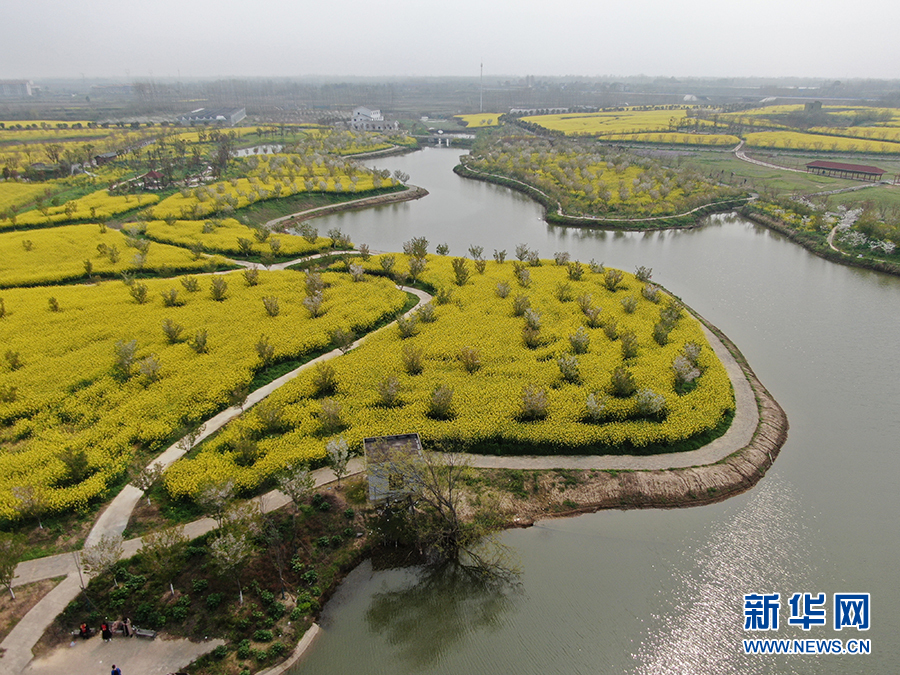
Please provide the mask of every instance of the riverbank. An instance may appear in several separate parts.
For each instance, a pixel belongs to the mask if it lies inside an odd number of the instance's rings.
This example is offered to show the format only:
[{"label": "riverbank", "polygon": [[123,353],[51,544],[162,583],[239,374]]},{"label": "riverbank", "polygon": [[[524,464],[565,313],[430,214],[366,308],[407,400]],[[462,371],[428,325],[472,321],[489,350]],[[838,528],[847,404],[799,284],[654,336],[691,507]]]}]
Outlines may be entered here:
[{"label": "riverbank", "polygon": [[539,203],[544,207],[544,219],[549,223],[566,226],[633,231],[677,229],[687,229],[698,227],[702,218],[711,214],[732,211],[747,201],[749,197],[725,200],[701,206],[684,213],[667,216],[653,216],[633,218],[607,218],[596,216],[574,216],[563,213],[560,203],[540,190],[524,182],[504,177],[472,170],[463,164],[459,164],[452,170],[459,176],[503,186],[525,194]]},{"label": "riverbank", "polygon": [[777,219],[760,213],[747,206],[735,210],[741,215],[758,224],[782,234],[790,240],[818,256],[835,263],[900,276],[900,265],[854,256],[830,247],[825,239],[811,234],[799,232]]},{"label": "riverbank", "polygon": [[420,199],[428,195],[428,191],[418,186],[408,186],[405,191],[363,198],[356,200],[310,209],[280,217],[267,222],[265,226],[271,229],[276,227],[280,229],[287,228],[313,218],[330,215],[338,212],[358,210],[370,207]]}]

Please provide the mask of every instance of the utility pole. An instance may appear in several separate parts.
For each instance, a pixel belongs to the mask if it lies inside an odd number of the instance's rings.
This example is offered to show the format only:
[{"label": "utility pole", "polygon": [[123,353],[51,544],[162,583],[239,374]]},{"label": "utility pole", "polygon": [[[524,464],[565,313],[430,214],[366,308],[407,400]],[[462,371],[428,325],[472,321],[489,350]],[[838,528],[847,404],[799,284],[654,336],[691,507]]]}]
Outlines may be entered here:
[{"label": "utility pole", "polygon": [[480,66],[480,113],[483,113],[483,60]]}]

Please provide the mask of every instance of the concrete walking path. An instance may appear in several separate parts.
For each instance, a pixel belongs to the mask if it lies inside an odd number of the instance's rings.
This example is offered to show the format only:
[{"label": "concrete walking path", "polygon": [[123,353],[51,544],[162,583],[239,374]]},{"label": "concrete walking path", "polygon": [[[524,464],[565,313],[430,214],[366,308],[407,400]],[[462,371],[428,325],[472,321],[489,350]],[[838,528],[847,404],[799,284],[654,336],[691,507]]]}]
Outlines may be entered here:
[{"label": "concrete walking path", "polygon": [[760,166],[773,169],[799,173],[806,173],[805,171],[781,166],[761,161],[747,156],[743,150],[744,142],[743,139],[732,151],[737,159]]}]

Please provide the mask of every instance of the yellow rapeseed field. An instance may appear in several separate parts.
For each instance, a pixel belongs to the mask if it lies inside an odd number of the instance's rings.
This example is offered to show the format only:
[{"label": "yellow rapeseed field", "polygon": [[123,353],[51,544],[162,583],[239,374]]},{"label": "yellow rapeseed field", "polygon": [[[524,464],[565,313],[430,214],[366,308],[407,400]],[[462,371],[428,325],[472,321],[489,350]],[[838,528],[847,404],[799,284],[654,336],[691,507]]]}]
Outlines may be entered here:
[{"label": "yellow rapeseed field", "polygon": [[134,195],[110,196],[107,190],[100,190],[78,199],[72,200],[58,206],[46,206],[43,210],[35,209],[0,221],[0,230],[13,228],[15,226],[49,226],[74,221],[95,220],[105,220],[115,215],[157,203],[160,198],[156,195],[140,194]]},{"label": "yellow rapeseed field", "polygon": [[[285,433],[265,434],[260,417],[251,411],[233,423],[195,455],[177,462],[166,472],[165,485],[174,496],[194,495],[208,480],[232,480],[243,489],[252,488],[277,471],[297,461],[322,459],[328,439],[342,435],[357,452],[364,437],[419,432],[427,444],[447,439],[460,449],[500,443],[507,452],[520,453],[539,448],[564,454],[574,452],[605,453],[623,445],[666,444],[687,439],[716,426],[735,403],[725,369],[708,346],[698,322],[686,315],[678,321],[666,346],[660,347],[650,335],[662,307],[641,297],[642,283],[625,273],[623,286],[612,294],[602,283],[603,276],[586,270],[581,281],[568,281],[567,268],[546,263],[540,267],[528,267],[532,282],[526,289],[517,283],[512,263],[488,262],[483,276],[468,262],[472,277],[464,287],[455,286],[450,258],[429,256],[424,281],[452,292],[448,303],[435,306],[435,322],[418,322],[415,336],[402,339],[396,326],[369,337],[362,346],[333,361],[338,385],[332,399],[340,405],[345,426],[338,431],[324,429],[321,414],[324,398],[315,396],[314,372],[305,373],[270,396],[267,405],[283,411]],[[621,340],[610,340],[602,328],[586,328],[590,341],[587,353],[577,355],[581,377],[579,383],[564,383],[556,359],[571,351],[569,336],[586,326],[577,298],[586,293],[605,319],[616,321],[620,332],[635,331],[639,347],[636,357],[623,362]],[[663,422],[633,418],[635,399],[609,397],[611,371],[624,363],[633,374],[638,385],[663,396],[668,414]],[[690,340],[704,347],[699,358],[703,372],[694,391],[681,396],[675,392],[672,362]],[[523,343],[524,318],[513,315],[513,302],[517,295],[525,295],[541,317],[541,346],[530,350]],[[522,391],[528,385],[545,391],[550,414],[542,421],[521,421]],[[454,416],[448,420],[433,420],[427,413],[431,392],[438,386],[451,387]],[[611,420],[600,424],[582,421],[588,395],[594,393],[609,406]],[[380,404],[379,385],[388,377],[396,377],[400,383],[399,404],[390,408]],[[403,368],[403,348],[421,350],[424,366],[421,374],[411,375]],[[259,457],[252,463],[242,462],[235,450],[246,438],[257,439]],[[476,349],[482,367],[469,373],[457,357],[465,347]],[[559,284],[570,283],[573,300],[562,303],[556,295]],[[620,300],[628,296],[638,298],[635,313],[626,313]],[[512,291],[503,299],[496,294],[497,283],[508,283]],[[377,256],[365,265],[371,271],[382,269]],[[406,271],[405,257],[397,254],[396,270]]]},{"label": "yellow rapeseed field", "polygon": [[570,113],[550,115],[543,115],[524,117],[524,121],[530,122],[551,130],[561,131],[568,135],[605,135],[626,133],[630,134],[660,131],[666,131],[676,126],[686,116],[686,110],[642,110],[629,109],[617,111],[590,113]]},{"label": "yellow rapeseed field", "polygon": [[[37,199],[43,197],[46,190],[46,185],[39,183],[25,183],[9,181],[4,181],[0,183],[0,218],[8,217],[8,212],[12,210],[18,210]],[[2,221],[0,221],[0,227],[2,227]]]},{"label": "yellow rapeseed field", "polygon": [[660,132],[658,133],[624,134],[616,134],[610,135],[604,138],[611,141],[631,141],[688,145],[718,146],[731,147],[736,145],[741,141],[738,137],[726,134],[704,134]]},{"label": "yellow rapeseed field", "polygon": [[848,152],[861,152],[891,154],[900,153],[900,144],[886,141],[878,141],[812,134],[790,131],[771,131],[746,134],[746,143],[749,147],[783,149],[818,150],[826,150]]},{"label": "yellow rapeseed field", "polygon": [[300,236],[278,233],[271,234],[269,239],[261,243],[254,238],[255,230],[238,222],[234,217],[201,221],[191,220],[177,220],[170,224],[163,221],[150,221],[146,223],[146,236],[154,240],[189,247],[198,243],[208,252],[217,252],[229,255],[238,255],[244,253],[237,240],[244,239],[252,242],[252,255],[261,255],[273,252],[272,240],[277,240],[278,256],[303,256],[318,252],[330,246],[332,240],[319,236],[314,243]]},{"label": "yellow rapeseed field", "polygon": [[211,261],[205,256],[197,260],[187,249],[154,242],[143,254],[135,247],[136,241],[119,231],[109,228],[104,229],[97,224],[81,224],[26,231],[0,233],[0,288],[16,286],[32,286],[88,279],[86,261],[90,261],[91,274],[108,276],[125,272],[145,271],[153,272],[202,270],[210,264],[221,264],[223,260],[217,257]]},{"label": "yellow rapeseed field", "polygon": [[[302,303],[305,296],[304,277],[297,272],[260,272],[257,286],[248,286],[242,273],[197,277],[199,290],[189,293],[177,278],[137,281],[147,286],[147,303],[137,303],[129,287],[118,280],[95,285],[2,290],[4,315],[0,320],[0,465],[0,518],[15,517],[14,488],[31,487],[45,498],[49,511],[80,509],[97,496],[129,465],[138,449],[160,450],[161,443],[183,424],[195,424],[228,405],[230,392],[249,383],[262,362],[255,346],[264,335],[277,359],[299,356],[328,346],[335,328],[362,330],[402,307],[407,297],[386,280],[370,278],[354,284],[346,274],[325,273],[324,315],[313,319]],[[117,378],[114,370],[116,343],[137,341],[130,378]],[[69,484],[61,455],[68,451],[87,453],[87,474],[80,482]],[[172,345],[161,328],[167,318],[184,327],[181,339]],[[197,353],[189,342],[201,329],[208,332],[208,353]],[[221,303],[212,299],[210,289],[214,278],[227,282],[227,296]],[[277,298],[281,312],[272,318],[263,305],[264,297]],[[174,288],[181,306],[165,307],[161,294]],[[159,366],[156,380],[151,377],[152,367],[146,359],[155,358]],[[58,312],[48,306],[52,296]]]},{"label": "yellow rapeseed field", "polygon": [[467,123],[466,128],[480,128],[492,126],[496,126],[501,113],[478,113],[476,114],[469,114],[455,115],[454,117]]}]

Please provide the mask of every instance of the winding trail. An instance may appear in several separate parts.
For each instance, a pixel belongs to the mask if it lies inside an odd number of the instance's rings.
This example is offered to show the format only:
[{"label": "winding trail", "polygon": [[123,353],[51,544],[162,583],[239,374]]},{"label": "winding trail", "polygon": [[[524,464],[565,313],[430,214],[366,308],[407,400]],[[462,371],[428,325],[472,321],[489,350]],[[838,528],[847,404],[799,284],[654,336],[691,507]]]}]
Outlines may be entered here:
[{"label": "winding trail", "polygon": [[732,151],[737,159],[760,166],[773,169],[801,173],[806,173],[805,171],[781,166],[761,161],[747,156],[743,150],[745,142],[742,140]]}]

